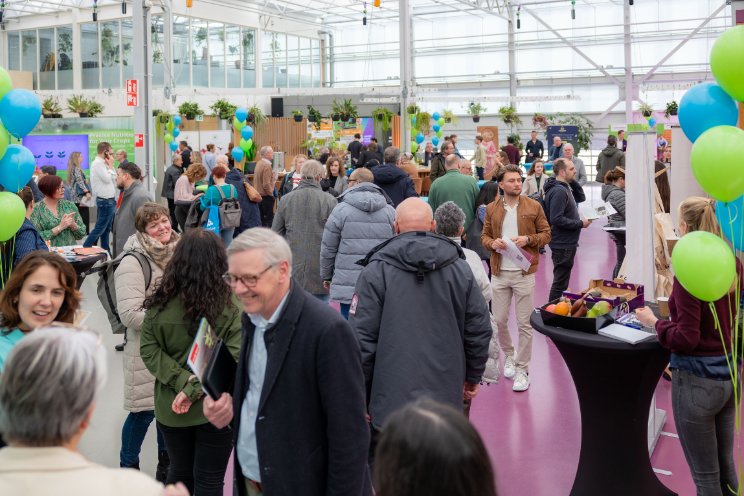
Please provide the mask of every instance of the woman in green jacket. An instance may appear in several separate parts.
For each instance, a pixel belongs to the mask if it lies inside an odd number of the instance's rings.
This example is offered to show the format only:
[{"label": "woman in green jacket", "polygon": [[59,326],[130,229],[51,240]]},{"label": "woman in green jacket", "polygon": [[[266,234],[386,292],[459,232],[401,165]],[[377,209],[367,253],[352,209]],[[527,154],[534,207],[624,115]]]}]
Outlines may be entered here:
[{"label": "woman in green jacket", "polygon": [[203,391],[200,382],[187,367],[186,361],[201,319],[205,318],[217,336],[223,340],[236,359],[240,350],[241,313],[234,301],[229,286],[221,279],[228,267],[225,249],[217,237],[201,228],[188,230],[180,240],[170,261],[166,267],[159,288],[143,302],[146,313],[141,332],[141,358],[155,378],[155,418],[165,440],[170,459],[170,467],[167,479],[168,483],[183,482],[192,494],[222,496],[225,471],[232,448],[232,431],[228,428],[218,429],[208,422],[202,412]]}]

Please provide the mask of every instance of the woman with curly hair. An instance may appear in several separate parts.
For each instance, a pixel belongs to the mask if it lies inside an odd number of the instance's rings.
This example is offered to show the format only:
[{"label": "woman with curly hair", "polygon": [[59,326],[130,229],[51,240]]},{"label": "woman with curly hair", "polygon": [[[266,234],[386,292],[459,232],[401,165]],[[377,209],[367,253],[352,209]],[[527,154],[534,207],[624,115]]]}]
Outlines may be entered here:
[{"label": "woman with curly hair", "polygon": [[216,336],[222,339],[236,360],[240,349],[241,313],[232,296],[230,288],[222,277],[228,270],[227,256],[222,241],[211,233],[199,227],[188,231],[180,240],[155,292],[144,301],[146,312],[142,328],[140,352],[143,362],[155,378],[155,417],[170,457],[170,467],[167,479],[168,483],[183,482],[192,494],[222,496],[225,471],[232,448],[233,433],[229,427],[217,429],[203,416],[202,405],[204,393],[200,382],[187,367],[186,361],[202,317],[206,320]]}]

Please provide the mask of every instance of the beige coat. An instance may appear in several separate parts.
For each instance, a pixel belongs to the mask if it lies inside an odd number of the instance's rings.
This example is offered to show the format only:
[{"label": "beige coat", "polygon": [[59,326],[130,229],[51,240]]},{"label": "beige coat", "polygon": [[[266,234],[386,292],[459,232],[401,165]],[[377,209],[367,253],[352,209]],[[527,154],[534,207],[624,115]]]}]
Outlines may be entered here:
[{"label": "beige coat", "polygon": [[548,178],[544,173],[541,178],[540,186],[538,190],[536,179],[534,175],[530,175],[526,176],[523,186],[522,195],[529,196],[539,191],[542,195],[543,191],[544,185]]},{"label": "beige coat", "polygon": [[[154,262],[150,259],[151,274],[151,281],[146,294],[145,289],[145,280],[141,265],[136,258],[130,256],[124,258],[117,269],[115,275],[115,281],[118,311],[122,321],[127,327],[127,343],[125,347],[123,363],[124,371],[124,408],[129,411],[134,412],[154,410],[154,386],[155,380],[144,364],[140,356],[140,333],[145,314],[145,310],[141,308],[145,298],[153,293],[157,283],[164,273]],[[128,239],[123,252],[133,250],[142,253],[149,259],[150,258],[140,244],[135,234]]]},{"label": "beige coat", "polygon": [[159,496],[163,490],[163,486],[150,477],[136,470],[128,469],[110,468],[95,464],[87,460],[79,453],[60,447],[33,447],[27,448],[7,447],[0,450],[0,494],[5,495],[42,496],[52,495],[59,496]]}]

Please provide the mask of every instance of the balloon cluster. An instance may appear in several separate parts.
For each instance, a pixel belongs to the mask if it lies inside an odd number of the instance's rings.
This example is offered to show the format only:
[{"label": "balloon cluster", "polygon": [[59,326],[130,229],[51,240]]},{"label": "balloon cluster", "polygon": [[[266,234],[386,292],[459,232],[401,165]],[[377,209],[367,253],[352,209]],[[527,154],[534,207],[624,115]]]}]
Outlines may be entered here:
[{"label": "balloon cluster", "polygon": [[[713,45],[710,58],[711,70],[716,81],[699,84],[686,92],[679,105],[679,119],[683,132],[693,143],[690,160],[694,176],[704,191],[716,200],[716,214],[723,233],[731,242],[735,250],[744,250],[744,175],[738,161],[744,154],[744,130],[735,127],[738,119],[737,101],[744,101],[744,64],[732,63],[744,54],[744,24],[725,31]],[[723,239],[708,232],[696,231],[682,237],[675,246],[672,256],[672,264],[676,277],[685,289],[694,296],[704,301],[715,301],[728,293],[736,277],[736,265],[733,251]]]},{"label": "balloon cluster", "polygon": [[0,193],[0,241],[4,242],[12,238],[24,222],[25,208],[23,201],[16,193],[30,181],[36,168],[35,159],[31,151],[19,144],[10,144],[10,135],[20,140],[34,129],[41,116],[41,104],[38,98],[33,92],[23,89],[13,89],[12,81],[7,71],[0,66],[0,183],[6,191]]},{"label": "balloon cluster", "polygon": [[[411,132],[412,140],[410,144],[411,152],[415,154],[418,151],[420,144],[424,142],[426,138],[417,125],[416,116],[412,114],[411,119]],[[436,135],[430,140],[435,147],[439,145],[441,139],[443,134],[443,128],[446,120],[441,116],[439,112],[434,112],[431,117],[431,121],[434,123],[431,128]]]},{"label": "balloon cluster", "polygon": [[169,145],[171,151],[175,152],[178,148],[178,142],[176,139],[180,134],[180,127],[182,120],[180,115],[172,115],[168,120],[166,124],[166,128],[167,132],[165,133],[164,138],[165,143]]},{"label": "balloon cluster", "polygon": [[240,162],[246,157],[250,162],[255,156],[255,145],[253,141],[254,129],[246,123],[248,116],[248,110],[243,107],[239,107],[236,111],[233,122],[233,126],[236,131],[240,132],[241,138],[238,147],[232,148],[231,154],[234,161]]}]

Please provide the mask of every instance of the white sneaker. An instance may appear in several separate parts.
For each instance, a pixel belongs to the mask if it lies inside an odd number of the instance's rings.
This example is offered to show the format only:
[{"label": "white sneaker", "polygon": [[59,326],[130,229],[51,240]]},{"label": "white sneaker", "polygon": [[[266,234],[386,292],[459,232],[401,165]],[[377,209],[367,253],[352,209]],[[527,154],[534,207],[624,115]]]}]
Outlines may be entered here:
[{"label": "white sneaker", "polygon": [[513,388],[512,386],[513,391],[520,392],[525,391],[529,388],[530,382],[528,374],[522,371],[516,373],[514,381]]},{"label": "white sneaker", "polygon": [[513,355],[505,355],[504,370],[504,377],[511,379],[515,376],[516,371],[514,357]]},{"label": "white sneaker", "polygon": [[489,384],[497,384],[500,376],[499,365],[498,359],[491,358],[489,357],[487,361],[486,366],[484,373],[482,377],[482,382]]}]

